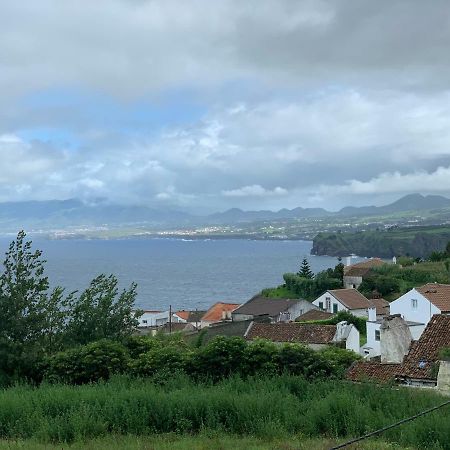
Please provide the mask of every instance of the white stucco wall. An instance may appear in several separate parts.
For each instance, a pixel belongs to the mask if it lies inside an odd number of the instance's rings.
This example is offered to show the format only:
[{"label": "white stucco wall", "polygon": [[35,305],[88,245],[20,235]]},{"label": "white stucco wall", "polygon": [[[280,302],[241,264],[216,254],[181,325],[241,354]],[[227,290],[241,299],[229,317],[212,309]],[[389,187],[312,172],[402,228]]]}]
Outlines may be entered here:
[{"label": "white stucco wall", "polygon": [[[394,301],[390,303],[390,315],[399,314],[407,321],[417,322],[427,324],[431,318],[433,314],[440,314],[440,310],[436,307],[415,289],[412,289]],[[417,308],[412,308],[412,300],[417,299]]]},{"label": "white stucco wall", "polygon": [[[312,302],[315,306],[320,307],[319,305],[322,301],[323,305],[323,310],[333,313],[333,305],[337,305],[337,312],[342,311],[347,311],[348,309],[337,300],[331,293],[327,292],[326,292],[320,296],[315,300]],[[330,300],[330,306],[327,310],[326,306],[327,302],[327,296]]]},{"label": "white stucco wall", "polygon": [[374,322],[370,322],[366,322],[367,344],[364,346],[369,349],[369,357],[374,357],[380,355],[380,341],[375,339],[375,331],[380,329],[380,323]]},{"label": "white stucco wall", "polygon": [[162,312],[146,312],[140,317],[139,322],[139,327],[148,327],[159,326],[163,325],[169,321],[169,311]]},{"label": "white stucco wall", "polygon": [[349,334],[346,341],[346,348],[347,350],[351,350],[358,354],[359,354],[360,348],[360,334],[358,330],[355,326],[351,325],[350,333]]}]

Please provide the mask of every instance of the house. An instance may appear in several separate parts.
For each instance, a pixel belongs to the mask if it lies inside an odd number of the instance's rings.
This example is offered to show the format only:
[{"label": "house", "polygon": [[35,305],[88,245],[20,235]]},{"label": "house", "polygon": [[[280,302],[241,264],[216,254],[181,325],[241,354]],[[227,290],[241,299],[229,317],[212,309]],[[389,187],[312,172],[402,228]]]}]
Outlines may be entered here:
[{"label": "house", "polygon": [[207,327],[212,324],[223,321],[232,321],[232,312],[240,306],[240,304],[231,303],[217,302],[210,308],[206,312],[201,318],[200,323],[201,328]]},{"label": "house", "polygon": [[[366,330],[367,342],[362,348],[362,355],[367,358],[373,358],[381,355],[382,327],[385,320],[394,317],[401,317],[401,314],[394,314],[380,319],[377,314],[376,308],[368,308],[369,316],[366,325]],[[419,338],[426,326],[422,323],[410,321],[404,321],[411,335],[411,339],[415,340]]]},{"label": "house", "polygon": [[[429,283],[420,287],[412,289],[397,299],[390,303],[390,314],[399,314],[407,321],[421,323],[425,325],[430,321],[434,314],[450,314],[450,284],[445,284]],[[418,339],[419,336],[413,338]]]},{"label": "house", "polygon": [[145,310],[144,309],[143,313],[139,319],[139,323],[138,328],[146,328],[162,326],[169,321],[169,317],[170,315],[169,311]]},{"label": "house", "polygon": [[269,298],[258,295],[256,295],[247,302],[232,312],[233,321],[237,321],[253,319],[260,316],[269,316],[272,322],[287,321],[293,320],[297,317],[312,309],[317,310],[318,308],[306,300],[296,299]]},{"label": "house", "polygon": [[367,379],[379,382],[394,381],[401,384],[422,387],[433,387],[438,385],[438,380],[443,378],[441,372],[446,371],[449,365],[445,363],[439,366],[439,353],[441,349],[450,347],[450,316],[441,314],[432,316],[420,338],[416,341],[412,341],[407,352],[403,358],[402,353],[405,346],[404,337],[404,333],[399,334],[400,342],[395,342],[395,328],[390,329],[394,332],[389,338],[391,342],[391,347],[387,353],[387,346],[382,347],[381,362],[369,361],[358,361],[354,363],[347,373],[347,379],[354,381],[361,381]]},{"label": "house", "polygon": [[199,327],[201,322],[201,318],[205,315],[206,311],[201,311],[197,310],[193,311],[179,310],[181,311],[178,311],[173,314],[173,318],[175,322],[186,323],[191,323],[197,328]]},{"label": "house", "polygon": [[372,269],[376,267],[381,267],[387,263],[378,258],[371,258],[371,259],[358,263],[344,267],[344,275],[343,280],[345,288],[358,288],[362,283],[364,278],[369,275]]},{"label": "house", "polygon": [[246,339],[250,340],[259,339],[266,339],[278,343],[297,343],[305,345],[312,349],[317,350],[332,345],[342,346],[347,349],[359,353],[359,333],[355,326],[346,322],[341,322],[336,325],[324,325],[292,322],[288,323],[281,322],[275,323],[260,323],[252,322],[249,327],[245,335]]},{"label": "house", "polygon": [[323,310],[335,314],[341,311],[347,311],[358,317],[368,317],[368,309],[374,305],[362,294],[354,288],[350,288],[348,289],[343,289],[329,290],[312,302],[314,305]]},{"label": "house", "polygon": [[380,297],[375,297],[377,298],[370,298],[369,300],[372,305],[375,309],[377,319],[381,319],[385,317],[390,315],[390,303],[386,300]]}]

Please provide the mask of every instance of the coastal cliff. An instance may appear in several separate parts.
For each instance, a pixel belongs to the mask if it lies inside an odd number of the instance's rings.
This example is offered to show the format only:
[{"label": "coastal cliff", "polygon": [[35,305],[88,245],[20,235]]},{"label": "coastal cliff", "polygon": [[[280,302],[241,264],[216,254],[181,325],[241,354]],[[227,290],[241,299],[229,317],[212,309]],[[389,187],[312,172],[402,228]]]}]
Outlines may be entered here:
[{"label": "coastal cliff", "polygon": [[426,258],[434,251],[443,251],[450,240],[450,227],[446,226],[440,226],[438,227],[415,227],[376,231],[366,231],[343,233],[319,233],[314,239],[311,254],[316,255],[343,256],[354,254],[369,257],[375,257],[390,258],[394,256],[408,255],[414,257]]}]

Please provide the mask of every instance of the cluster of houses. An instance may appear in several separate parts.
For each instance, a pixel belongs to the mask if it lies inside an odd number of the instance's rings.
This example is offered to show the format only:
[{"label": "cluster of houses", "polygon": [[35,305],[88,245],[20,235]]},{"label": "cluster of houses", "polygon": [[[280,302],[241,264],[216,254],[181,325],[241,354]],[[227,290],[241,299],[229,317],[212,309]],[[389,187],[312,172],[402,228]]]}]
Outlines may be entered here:
[{"label": "cluster of houses", "polygon": [[[243,304],[219,302],[206,311],[145,311],[140,320],[140,333],[171,332],[178,331],[195,334],[201,329],[207,329],[207,335],[240,335],[248,340],[265,339],[279,343],[300,343],[316,350],[328,346],[337,346],[353,351],[363,357],[350,368],[347,376],[351,381],[372,380],[379,382],[393,382],[418,386],[438,386],[448,390],[450,386],[450,363],[439,362],[439,353],[442,348],[450,347],[450,285],[433,283],[414,288],[390,303],[378,296],[368,299],[357,290],[363,279],[370,269],[385,263],[378,259],[371,259],[345,268],[344,276],[344,288],[326,291],[312,302],[300,299],[268,298],[258,295]],[[366,342],[360,343],[360,334],[355,325],[343,321],[335,324],[319,323],[332,318],[341,311],[346,311],[357,317],[366,319]]]}]

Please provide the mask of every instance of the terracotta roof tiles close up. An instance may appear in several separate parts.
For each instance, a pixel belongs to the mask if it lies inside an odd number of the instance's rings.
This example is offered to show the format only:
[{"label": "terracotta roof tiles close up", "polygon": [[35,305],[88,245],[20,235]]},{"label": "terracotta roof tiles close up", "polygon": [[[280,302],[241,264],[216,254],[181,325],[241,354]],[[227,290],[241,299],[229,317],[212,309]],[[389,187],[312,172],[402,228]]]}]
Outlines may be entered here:
[{"label": "terracotta roof tiles close up", "polygon": [[336,325],[323,325],[299,323],[284,323],[283,322],[270,324],[264,323],[253,323],[250,328],[246,337],[250,340],[261,338],[275,342],[313,344],[327,344],[332,342],[336,332]]}]

